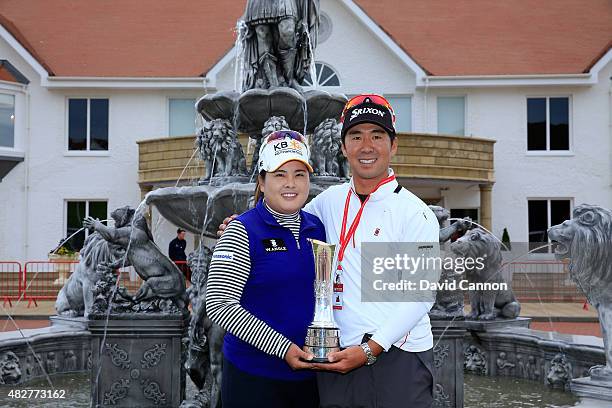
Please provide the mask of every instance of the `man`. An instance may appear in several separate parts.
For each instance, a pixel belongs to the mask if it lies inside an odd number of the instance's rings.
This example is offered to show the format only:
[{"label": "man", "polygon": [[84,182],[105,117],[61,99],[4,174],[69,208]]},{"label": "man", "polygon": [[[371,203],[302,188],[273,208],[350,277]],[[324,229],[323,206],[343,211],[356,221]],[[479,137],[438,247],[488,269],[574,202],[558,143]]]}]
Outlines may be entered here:
[{"label": "man", "polygon": [[426,204],[398,184],[393,171],[389,168],[391,159],[397,151],[393,109],[385,99],[378,95],[360,95],[347,102],[342,119],[342,151],[347,158],[352,172],[350,183],[330,187],[307,204],[304,210],[318,216],[326,227],[328,243],[338,243],[337,256],[342,287],[337,289],[334,316],[340,330],[342,351],[329,355],[331,363],[314,365],[323,371],[318,378],[321,407],[429,407],[432,402],[433,374],[433,339],[428,313],[434,302],[361,302],[361,244],[365,242],[439,242],[439,228],[436,217]]},{"label": "man", "polygon": [[334,317],[339,327],[342,351],[329,354],[329,364],[313,364],[323,372],[317,376],[321,408],[376,407],[395,408],[412,407],[419,408],[431,406],[433,385],[433,339],[428,314],[434,302],[361,302],[361,244],[365,242],[427,242],[436,247],[439,239],[439,227],[436,217],[426,204],[398,184],[389,164],[397,149],[393,110],[388,101],[378,95],[358,95],[347,102],[342,117],[342,150],[351,167],[352,177],[349,183],[331,187],[320,194],[304,207],[304,211],[318,216],[326,227],[327,241],[338,245],[339,284],[334,285]]},{"label": "man", "polygon": [[190,280],[190,270],[186,263],[187,258],[185,253],[186,245],[185,235],[186,233],[184,229],[178,228],[177,231],[177,237],[170,241],[168,251],[169,258],[176,263],[181,270],[185,276],[186,280]]}]

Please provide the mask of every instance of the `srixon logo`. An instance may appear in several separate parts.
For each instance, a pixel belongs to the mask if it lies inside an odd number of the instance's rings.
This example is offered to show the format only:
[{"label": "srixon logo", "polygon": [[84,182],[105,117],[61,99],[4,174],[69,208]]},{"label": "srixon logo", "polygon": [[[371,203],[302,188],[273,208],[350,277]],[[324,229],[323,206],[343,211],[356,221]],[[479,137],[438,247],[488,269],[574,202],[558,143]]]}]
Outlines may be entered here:
[{"label": "srixon logo", "polygon": [[283,239],[277,238],[274,238],[270,239],[266,239],[262,240],[263,245],[266,252],[274,252],[287,251],[287,249]]},{"label": "srixon logo", "polygon": [[351,121],[357,117],[363,114],[368,114],[366,113],[377,115],[383,117],[385,116],[385,112],[379,109],[375,108],[361,108],[353,110],[353,111],[349,120]]}]

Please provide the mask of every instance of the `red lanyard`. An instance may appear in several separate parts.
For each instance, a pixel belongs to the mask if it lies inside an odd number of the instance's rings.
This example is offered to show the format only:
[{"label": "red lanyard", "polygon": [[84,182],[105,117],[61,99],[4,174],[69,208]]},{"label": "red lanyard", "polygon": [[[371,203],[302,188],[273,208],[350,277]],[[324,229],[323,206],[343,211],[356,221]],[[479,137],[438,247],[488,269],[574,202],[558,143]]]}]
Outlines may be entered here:
[{"label": "red lanyard", "polygon": [[[360,220],[364,208],[370,197],[369,194],[361,204],[360,208],[355,218],[351,224],[348,231],[345,236],[349,208],[351,197],[353,191],[351,186],[348,192],[345,204],[340,237],[340,246],[338,254],[338,269],[341,269],[340,263],[343,259],[345,251],[352,237],[354,240],[354,235]],[[395,175],[391,175],[378,183],[372,192],[376,191],[381,186],[396,179]]]}]

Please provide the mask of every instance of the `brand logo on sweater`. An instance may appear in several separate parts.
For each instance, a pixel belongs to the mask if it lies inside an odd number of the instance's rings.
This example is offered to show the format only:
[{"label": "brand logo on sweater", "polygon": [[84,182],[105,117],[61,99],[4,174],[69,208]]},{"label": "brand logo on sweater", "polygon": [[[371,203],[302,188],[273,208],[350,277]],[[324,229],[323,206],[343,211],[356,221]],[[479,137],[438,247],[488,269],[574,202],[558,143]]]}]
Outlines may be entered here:
[{"label": "brand logo on sweater", "polygon": [[269,239],[266,239],[262,240],[263,245],[266,252],[274,252],[287,251],[287,249],[284,240],[279,238],[273,238]]},{"label": "brand logo on sweater", "polygon": [[375,108],[361,108],[353,110],[353,111],[349,120],[350,121],[363,114],[370,114],[377,115],[383,117],[385,116],[385,112],[379,109]]},{"label": "brand logo on sweater", "polygon": [[233,260],[233,252],[225,251],[215,251],[212,256],[212,259],[223,260],[229,261]]},{"label": "brand logo on sweater", "polygon": [[374,232],[374,236],[379,236],[380,232],[380,228],[376,228]]}]

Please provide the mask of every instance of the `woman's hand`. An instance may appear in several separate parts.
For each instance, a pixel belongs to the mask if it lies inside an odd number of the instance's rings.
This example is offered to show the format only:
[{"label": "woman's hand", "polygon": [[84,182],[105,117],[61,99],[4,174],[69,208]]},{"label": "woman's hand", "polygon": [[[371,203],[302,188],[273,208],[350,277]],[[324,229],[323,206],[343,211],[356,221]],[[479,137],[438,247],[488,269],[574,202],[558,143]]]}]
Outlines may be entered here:
[{"label": "woman's hand", "polygon": [[218,228],[217,235],[219,237],[221,237],[228,224],[233,220],[239,216],[236,214],[234,214],[229,217],[226,217],[223,221],[219,226]]},{"label": "woman's hand", "polygon": [[303,369],[308,369],[313,367],[313,364],[302,360],[311,360],[313,357],[313,355],[302,350],[295,344],[292,343],[290,347],[285,355],[285,360],[290,367],[294,370]]}]

